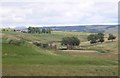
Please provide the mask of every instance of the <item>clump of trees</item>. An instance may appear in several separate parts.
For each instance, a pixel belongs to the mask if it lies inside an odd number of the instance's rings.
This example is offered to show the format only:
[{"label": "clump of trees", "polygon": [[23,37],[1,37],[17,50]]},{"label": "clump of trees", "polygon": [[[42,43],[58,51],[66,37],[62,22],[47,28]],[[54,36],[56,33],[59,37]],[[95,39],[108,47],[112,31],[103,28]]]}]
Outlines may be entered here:
[{"label": "clump of trees", "polygon": [[14,31],[16,29],[8,28],[3,28],[2,31]]},{"label": "clump of trees", "polygon": [[46,33],[51,34],[51,31],[53,31],[49,28],[43,28],[41,29],[37,27],[28,27],[28,33],[40,33],[38,34],[42,33]]},{"label": "clump of trees", "polygon": [[[89,42],[90,40],[90,44],[94,44],[99,42],[103,43],[105,41],[104,38],[104,34],[102,33],[98,33],[96,34],[90,34],[87,38]],[[112,40],[112,42],[115,38],[116,40],[116,36],[112,34],[109,34],[108,40]]]},{"label": "clump of trees", "polygon": [[116,40],[116,36],[112,34],[109,34],[108,40],[112,40],[112,42],[115,38]]},{"label": "clump of trees", "polygon": [[67,49],[73,49],[73,46],[79,46],[80,42],[80,40],[76,37],[64,37],[63,39],[62,37],[61,45],[66,45],[67,47]]},{"label": "clump of trees", "polygon": [[99,42],[103,43],[104,41],[104,34],[102,33],[99,33],[95,34],[90,34],[87,38],[89,42],[90,40],[90,44],[94,44]]}]

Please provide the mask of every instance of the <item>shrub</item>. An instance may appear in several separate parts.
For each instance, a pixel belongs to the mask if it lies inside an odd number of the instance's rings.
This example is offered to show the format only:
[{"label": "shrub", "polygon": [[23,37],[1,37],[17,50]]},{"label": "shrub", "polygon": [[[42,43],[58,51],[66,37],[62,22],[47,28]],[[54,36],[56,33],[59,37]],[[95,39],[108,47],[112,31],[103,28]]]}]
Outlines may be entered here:
[{"label": "shrub", "polygon": [[37,42],[32,43],[37,46],[42,46],[42,44]]},{"label": "shrub", "polygon": [[42,47],[44,48],[48,48],[48,44],[43,44]]},{"label": "shrub", "polygon": [[9,39],[8,42],[8,44],[11,44],[19,46],[24,44],[26,42],[23,40],[17,40]]},{"label": "shrub", "polygon": [[112,40],[112,42],[115,38],[116,40],[116,36],[112,34],[109,34],[108,40]]}]

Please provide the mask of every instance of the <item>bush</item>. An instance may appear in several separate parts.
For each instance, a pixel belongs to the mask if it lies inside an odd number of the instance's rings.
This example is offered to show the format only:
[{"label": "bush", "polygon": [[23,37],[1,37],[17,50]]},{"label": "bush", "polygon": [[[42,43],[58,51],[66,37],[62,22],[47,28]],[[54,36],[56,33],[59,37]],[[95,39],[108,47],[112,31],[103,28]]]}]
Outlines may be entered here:
[{"label": "bush", "polygon": [[112,34],[109,34],[108,40],[112,40],[112,42],[115,38],[116,40],[116,36]]},{"label": "bush", "polygon": [[48,48],[48,44],[43,44],[42,47],[44,48]]},{"label": "bush", "polygon": [[42,44],[37,42],[32,43],[37,46],[42,46]]},{"label": "bush", "polygon": [[33,44],[39,47],[48,48],[49,45],[46,43],[45,45],[45,43],[33,42]]},{"label": "bush", "polygon": [[24,44],[26,42],[23,40],[18,40],[8,39],[8,44],[11,44],[19,46]]}]

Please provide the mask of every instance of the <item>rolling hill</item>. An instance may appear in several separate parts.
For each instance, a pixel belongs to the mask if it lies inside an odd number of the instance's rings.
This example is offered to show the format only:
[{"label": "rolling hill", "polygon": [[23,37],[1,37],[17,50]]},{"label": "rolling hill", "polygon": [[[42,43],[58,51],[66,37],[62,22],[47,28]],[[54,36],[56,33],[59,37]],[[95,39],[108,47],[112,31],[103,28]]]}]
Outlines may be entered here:
[{"label": "rolling hill", "polygon": [[[53,34],[32,34],[17,32],[3,32],[2,37],[2,43],[3,47],[2,48],[3,72],[3,76],[18,76],[22,75],[27,76],[84,76],[82,75],[89,76],[114,76],[118,75],[117,68],[118,70],[117,64],[118,66],[117,57],[117,50],[116,52],[117,46],[116,41],[114,42],[106,42],[108,43],[94,45],[94,46],[87,43],[86,44],[86,40],[87,36],[91,33],[75,32],[69,32],[55,31],[51,33]],[[64,37],[67,36],[76,36],[80,39],[82,40],[81,45],[78,47],[86,48],[83,50],[69,51],[69,50],[65,52],[65,51],[49,49],[38,47],[32,44],[32,42],[37,41],[48,42],[54,41],[57,45],[63,36]],[[19,45],[10,44],[8,43],[9,39],[18,40],[25,40],[25,43],[18,46]],[[106,53],[101,53],[101,51],[110,51]],[[102,48],[101,46],[102,44]]]}]

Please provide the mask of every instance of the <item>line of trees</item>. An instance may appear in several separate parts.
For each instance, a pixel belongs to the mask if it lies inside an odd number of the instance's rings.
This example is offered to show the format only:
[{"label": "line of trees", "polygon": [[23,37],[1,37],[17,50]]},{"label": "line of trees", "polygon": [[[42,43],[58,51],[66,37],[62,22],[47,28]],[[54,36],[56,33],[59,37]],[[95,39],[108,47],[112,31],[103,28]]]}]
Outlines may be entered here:
[{"label": "line of trees", "polygon": [[95,43],[99,42],[103,43],[104,41],[104,34],[102,33],[98,33],[96,34],[91,34],[87,37],[88,41],[90,41],[91,44],[95,44]]},{"label": "line of trees", "polygon": [[[64,37],[63,39],[62,37],[61,45],[63,45],[67,46],[67,49],[73,49],[73,46],[79,46],[80,44],[80,40],[76,37]],[[100,43],[98,42],[102,43],[106,40],[103,39],[105,38],[103,33],[99,33],[95,34],[90,34],[87,38],[89,42],[90,40],[90,44],[91,44]],[[116,36],[112,34],[109,34],[108,40],[112,40],[112,42],[115,38],[116,40]]]},{"label": "line of trees", "polygon": [[15,31],[13,32],[17,31],[15,29],[7,28],[3,28],[2,31]]},{"label": "line of trees", "polygon": [[49,28],[43,28],[41,29],[37,27],[28,27],[28,33],[40,33],[38,34],[42,33],[46,33],[51,34],[51,31],[53,31]]},{"label": "line of trees", "polygon": [[[98,33],[96,34],[90,34],[87,38],[89,42],[90,40],[90,44],[94,44],[99,42],[103,43],[105,41],[104,38],[104,34],[102,33]],[[112,40],[112,42],[115,38],[116,40],[116,36],[112,34],[109,34],[108,40]]]}]

